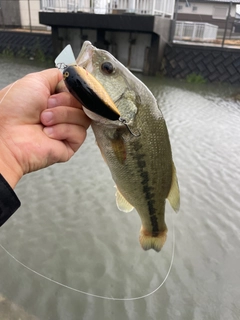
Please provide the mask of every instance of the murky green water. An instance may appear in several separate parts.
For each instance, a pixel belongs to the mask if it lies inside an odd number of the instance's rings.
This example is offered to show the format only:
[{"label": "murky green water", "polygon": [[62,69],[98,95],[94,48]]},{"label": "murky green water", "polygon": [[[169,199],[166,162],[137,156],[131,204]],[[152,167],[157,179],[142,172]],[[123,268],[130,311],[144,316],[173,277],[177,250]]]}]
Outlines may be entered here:
[{"label": "murky green water", "polygon": [[[240,104],[230,97],[236,89],[225,85],[195,85],[168,79],[141,77],[157,98],[168,125],[181,192],[181,210],[176,216],[168,204],[166,212],[169,230],[167,243],[161,253],[143,252],[138,242],[140,220],[136,212],[124,213],[116,209],[114,183],[95,143],[91,129],[85,144],[67,164],[59,164],[24,177],[15,190],[22,202],[22,206],[0,230],[0,243],[12,256],[0,247],[0,292],[7,300],[15,303],[10,307],[0,302],[0,314],[8,315],[7,319],[15,319],[12,314],[21,314],[21,319],[28,319],[26,313],[42,320],[77,320],[81,319],[122,320],[166,320],[171,319],[196,320],[200,319],[229,320],[240,318],[240,169]],[[12,63],[2,59],[0,63],[1,72],[0,88],[27,73],[43,69],[35,65]],[[150,295],[164,280],[169,269],[173,252],[173,220],[175,228],[175,254],[172,268],[167,280],[158,291]],[[92,295],[104,296],[111,299],[98,298]],[[110,298],[126,299],[123,301],[115,301]],[[146,298],[131,299],[150,294]],[[21,308],[16,310],[16,304]]]}]

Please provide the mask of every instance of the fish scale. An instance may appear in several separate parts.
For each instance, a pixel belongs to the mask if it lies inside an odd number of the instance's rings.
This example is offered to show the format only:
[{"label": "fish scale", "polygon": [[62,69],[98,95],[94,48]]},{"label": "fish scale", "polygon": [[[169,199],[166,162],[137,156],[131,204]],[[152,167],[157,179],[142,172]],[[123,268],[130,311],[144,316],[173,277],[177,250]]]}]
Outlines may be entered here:
[{"label": "fish scale", "polygon": [[[159,113],[159,117],[156,122],[156,112],[149,112],[145,115],[147,108],[144,104],[138,111],[136,119],[132,126],[136,126],[140,130],[141,136],[136,138],[131,136],[131,134],[125,130],[124,136],[126,155],[126,159],[123,164],[119,162],[111,148],[111,139],[109,139],[109,129],[93,122],[92,126],[99,147],[108,165],[118,189],[121,194],[138,212],[142,221],[142,227],[140,235],[140,242],[144,249],[148,249],[152,246],[157,252],[161,249],[165,241],[167,229],[164,219],[165,201],[168,195],[170,189],[172,178],[172,172],[171,151],[170,144],[166,142],[168,136],[164,120]],[[145,243],[146,238],[150,238],[150,243]],[[169,161],[163,161],[165,157]],[[114,127],[112,130],[114,135]],[[165,141],[164,145],[161,141]]]}]

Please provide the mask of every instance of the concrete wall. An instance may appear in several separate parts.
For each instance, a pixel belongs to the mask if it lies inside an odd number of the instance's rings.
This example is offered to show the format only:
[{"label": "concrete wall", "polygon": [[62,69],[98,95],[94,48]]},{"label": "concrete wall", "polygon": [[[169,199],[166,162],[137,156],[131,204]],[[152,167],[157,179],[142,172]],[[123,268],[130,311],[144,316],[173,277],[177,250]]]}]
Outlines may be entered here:
[{"label": "concrete wall", "polygon": [[171,45],[173,46],[167,46],[165,50],[163,64],[165,76],[181,79],[185,79],[189,75],[194,73],[201,76],[208,81],[213,82],[227,82],[233,84],[240,84],[240,50],[235,49],[215,47],[195,46],[176,44]]},{"label": "concrete wall", "polygon": [[19,27],[21,26],[20,9],[19,4],[19,0],[1,0],[0,19],[0,26],[1,28],[10,27]]},{"label": "concrete wall", "polygon": [[46,30],[48,28],[39,23],[40,0],[0,0],[0,28],[22,28],[29,29],[31,24],[32,29]]},{"label": "concrete wall", "polygon": [[33,33],[28,32],[10,31],[0,31],[0,53],[13,57],[15,56],[30,59],[28,58],[35,59],[41,61],[53,61],[52,48],[52,40],[50,34],[40,33],[35,32]]},{"label": "concrete wall", "polygon": [[132,70],[142,71],[143,69],[145,54],[146,47],[151,47],[151,34],[146,33],[132,32],[110,31],[102,31],[102,40],[99,34],[99,30],[89,29],[67,28],[59,28],[57,33],[57,37],[60,41],[59,46],[60,44],[61,49],[70,43],[73,49],[76,58],[84,41],[87,40],[91,41],[93,44],[110,52],[122,63],[127,66]]},{"label": "concrete wall", "polygon": [[40,1],[38,0],[32,0],[28,2],[28,0],[19,0],[20,12],[21,20],[21,24],[23,28],[28,28],[30,25],[31,22],[32,27],[39,29],[44,27],[39,23],[38,11],[39,13],[40,7]]},{"label": "concrete wall", "polygon": [[73,47],[75,53],[77,55],[84,40],[90,40],[96,47],[110,51],[120,61],[131,70],[138,71],[143,71],[144,74],[153,75],[159,70],[161,57],[162,57],[165,45],[169,40],[171,23],[170,19],[149,15],[121,14],[115,15],[111,14],[101,15],[81,13],[70,13],[40,12],[39,15],[41,23],[52,26],[52,38],[54,55],[57,55],[69,42]]},{"label": "concrete wall", "polygon": [[[186,6],[186,3],[188,2],[179,2],[179,4],[178,13],[182,14],[185,13],[195,15],[208,15],[212,16],[214,13],[214,8],[216,7],[225,8],[228,13],[229,5],[225,3],[202,3],[189,1],[190,6]],[[236,13],[236,5],[234,4],[233,3],[230,14],[233,17],[235,17]],[[227,17],[223,18],[224,19]]]}]

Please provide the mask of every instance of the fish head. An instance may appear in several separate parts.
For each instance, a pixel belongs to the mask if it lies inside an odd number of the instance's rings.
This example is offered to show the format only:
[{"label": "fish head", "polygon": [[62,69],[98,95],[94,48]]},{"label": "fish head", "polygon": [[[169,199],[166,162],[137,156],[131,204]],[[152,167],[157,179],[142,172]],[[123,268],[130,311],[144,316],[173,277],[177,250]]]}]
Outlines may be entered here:
[{"label": "fish head", "polygon": [[[76,60],[78,66],[82,67],[92,75],[104,88],[116,106],[119,111],[121,119],[124,119],[125,123],[130,124],[133,122],[137,112],[137,106],[140,99],[136,89],[136,84],[138,80],[134,75],[111,54],[104,50],[94,47],[89,41],[85,41],[79,54]],[[103,120],[90,113],[86,110],[87,115],[94,120],[103,122]],[[120,121],[114,124],[105,119],[103,123],[119,126],[123,125]]]}]

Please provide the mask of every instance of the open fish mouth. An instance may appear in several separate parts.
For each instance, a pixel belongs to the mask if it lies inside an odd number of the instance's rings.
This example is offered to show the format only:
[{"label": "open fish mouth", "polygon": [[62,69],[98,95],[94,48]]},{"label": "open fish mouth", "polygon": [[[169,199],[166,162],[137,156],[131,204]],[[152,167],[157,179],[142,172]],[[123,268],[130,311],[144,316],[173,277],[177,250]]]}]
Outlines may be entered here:
[{"label": "open fish mouth", "polygon": [[76,60],[77,65],[85,69],[91,73],[93,70],[91,61],[92,61],[93,52],[94,50],[94,46],[89,41],[85,41],[78,56]]},{"label": "open fish mouth", "polygon": [[[75,59],[71,46],[69,45],[63,50],[55,60],[56,66],[60,69],[62,69],[64,83],[71,94],[82,103],[85,113],[94,121],[107,124],[108,121],[117,121],[117,126],[125,126],[132,136],[137,137],[141,135],[138,130],[132,130],[126,118],[122,116],[113,100],[103,86],[92,74],[94,66],[93,65],[93,55],[96,54],[96,48],[87,40],[83,45],[77,59]],[[102,51],[100,49],[97,53]],[[107,66],[109,68],[109,62]],[[111,126],[114,123],[110,123]]]}]

